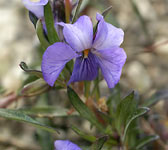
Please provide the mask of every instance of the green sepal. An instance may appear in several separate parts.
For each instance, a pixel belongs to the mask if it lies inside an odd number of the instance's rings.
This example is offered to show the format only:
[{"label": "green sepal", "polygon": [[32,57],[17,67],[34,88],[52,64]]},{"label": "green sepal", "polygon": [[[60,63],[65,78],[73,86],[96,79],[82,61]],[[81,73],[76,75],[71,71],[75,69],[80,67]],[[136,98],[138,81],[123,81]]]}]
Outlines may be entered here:
[{"label": "green sepal", "polygon": [[59,38],[57,33],[55,29],[54,22],[54,18],[51,6],[50,7],[50,2],[48,2],[44,7],[44,11],[45,23],[47,30],[47,34],[50,44],[54,44],[54,43],[59,41]]},{"label": "green sepal", "polygon": [[36,28],[36,32],[40,42],[43,49],[46,50],[50,45],[45,36],[44,33],[43,25],[40,19],[37,21]]}]

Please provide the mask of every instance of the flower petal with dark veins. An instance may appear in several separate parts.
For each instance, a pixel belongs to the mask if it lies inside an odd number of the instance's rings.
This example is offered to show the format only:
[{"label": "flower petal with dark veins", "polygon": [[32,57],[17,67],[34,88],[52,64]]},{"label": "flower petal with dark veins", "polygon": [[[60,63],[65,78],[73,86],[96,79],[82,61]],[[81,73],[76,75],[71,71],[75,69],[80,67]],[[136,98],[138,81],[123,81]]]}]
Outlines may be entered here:
[{"label": "flower petal with dark veins", "polygon": [[68,83],[69,85],[71,82],[82,81],[86,80],[88,81],[93,80],[97,77],[98,71],[98,65],[96,56],[90,52],[91,53],[89,53],[87,58],[80,57],[76,59],[76,60],[72,74],[70,79]]}]

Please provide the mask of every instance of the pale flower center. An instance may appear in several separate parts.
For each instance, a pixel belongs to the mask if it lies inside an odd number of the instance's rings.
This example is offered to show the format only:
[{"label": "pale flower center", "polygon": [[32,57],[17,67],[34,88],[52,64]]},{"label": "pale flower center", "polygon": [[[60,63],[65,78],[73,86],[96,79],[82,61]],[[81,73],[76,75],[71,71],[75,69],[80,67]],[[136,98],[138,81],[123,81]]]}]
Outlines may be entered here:
[{"label": "pale flower center", "polygon": [[29,0],[32,2],[36,2],[34,3],[39,2],[40,2],[40,0]]}]

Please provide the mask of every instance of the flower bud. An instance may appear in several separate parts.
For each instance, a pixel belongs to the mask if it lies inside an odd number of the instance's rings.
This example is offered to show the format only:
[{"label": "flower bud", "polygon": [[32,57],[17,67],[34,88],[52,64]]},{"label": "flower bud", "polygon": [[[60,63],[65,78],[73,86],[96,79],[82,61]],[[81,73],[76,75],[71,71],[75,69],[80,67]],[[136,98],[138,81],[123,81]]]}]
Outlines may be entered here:
[{"label": "flower bud", "polygon": [[27,97],[29,97],[39,95],[43,93],[44,93],[49,90],[50,86],[42,79],[39,79],[35,81],[28,84],[24,86],[21,92],[21,95]]}]

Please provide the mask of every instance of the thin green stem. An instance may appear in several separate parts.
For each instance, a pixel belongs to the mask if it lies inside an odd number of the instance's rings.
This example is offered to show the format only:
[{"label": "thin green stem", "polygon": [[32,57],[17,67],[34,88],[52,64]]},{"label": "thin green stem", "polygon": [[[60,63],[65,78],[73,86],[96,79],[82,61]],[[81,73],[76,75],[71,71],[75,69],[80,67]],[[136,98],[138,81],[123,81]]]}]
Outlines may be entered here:
[{"label": "thin green stem", "polygon": [[86,98],[88,99],[90,95],[90,88],[91,82],[89,81],[85,81],[84,83],[85,89],[84,93]]}]

